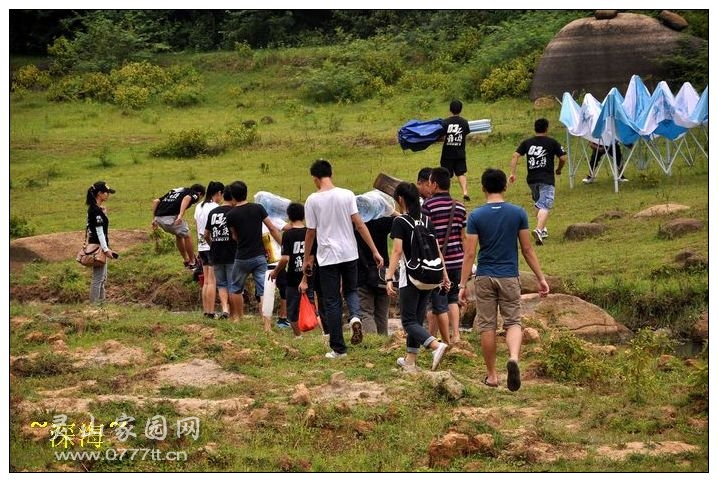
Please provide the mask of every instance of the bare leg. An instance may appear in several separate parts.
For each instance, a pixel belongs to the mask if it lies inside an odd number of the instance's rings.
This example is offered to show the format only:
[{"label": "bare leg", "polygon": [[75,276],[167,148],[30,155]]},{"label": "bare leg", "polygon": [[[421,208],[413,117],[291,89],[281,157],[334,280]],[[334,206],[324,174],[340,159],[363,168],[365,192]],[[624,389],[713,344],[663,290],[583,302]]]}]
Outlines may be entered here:
[{"label": "bare leg", "polygon": [[450,343],[449,320],[449,313],[443,313],[438,315],[435,314],[433,315],[436,320],[436,324],[438,325],[438,329],[441,335],[442,342],[449,344]]},{"label": "bare leg", "polygon": [[522,342],[522,327],[518,325],[512,325],[506,329],[506,342],[509,352],[509,358],[515,361],[518,361]]},{"label": "bare leg", "polygon": [[222,312],[227,313],[231,313],[231,310],[229,302],[229,297],[228,290],[225,288],[218,289],[218,294],[220,301]]},{"label": "bare leg", "polygon": [[498,383],[497,373],[496,372],[496,332],[493,330],[481,332],[480,336],[481,342],[482,354],[487,370],[487,377],[486,382],[492,384]]},{"label": "bare leg", "polygon": [[460,334],[459,330],[460,318],[460,312],[459,305],[455,303],[451,303],[449,306],[449,311],[448,315],[449,327],[451,332],[452,338],[449,340],[452,344],[460,341]]},{"label": "bare leg", "polygon": [[202,290],[202,298],[203,308],[205,313],[214,313],[216,297],[216,282],[214,274],[214,270],[212,266],[203,266],[203,274],[204,278]]},{"label": "bare leg", "polygon": [[468,194],[467,187],[467,183],[466,174],[457,176],[460,186],[462,190],[462,194],[465,196],[469,195]]},{"label": "bare leg", "polygon": [[545,228],[549,214],[549,210],[545,209],[539,209],[537,213],[537,229],[542,230]]}]

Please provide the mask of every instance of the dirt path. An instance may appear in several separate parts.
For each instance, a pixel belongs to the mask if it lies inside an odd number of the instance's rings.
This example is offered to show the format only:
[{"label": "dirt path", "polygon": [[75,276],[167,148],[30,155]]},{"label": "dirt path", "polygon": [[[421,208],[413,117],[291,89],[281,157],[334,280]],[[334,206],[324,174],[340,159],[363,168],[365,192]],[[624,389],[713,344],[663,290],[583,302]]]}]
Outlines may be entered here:
[{"label": "dirt path", "polygon": [[[41,235],[16,239],[10,242],[10,272],[16,272],[26,263],[38,260],[53,262],[62,261],[74,258],[84,239],[84,231],[74,231]],[[111,246],[119,252],[132,246],[149,240],[149,232],[142,230],[111,230]]]}]

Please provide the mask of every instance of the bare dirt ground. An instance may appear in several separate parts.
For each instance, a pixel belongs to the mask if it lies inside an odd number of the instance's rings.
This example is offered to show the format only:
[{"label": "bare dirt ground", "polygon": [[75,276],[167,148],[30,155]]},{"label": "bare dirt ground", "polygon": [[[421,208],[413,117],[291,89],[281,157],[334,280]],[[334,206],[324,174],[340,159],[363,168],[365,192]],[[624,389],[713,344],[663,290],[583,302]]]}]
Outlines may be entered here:
[{"label": "bare dirt ground", "polygon": [[[16,239],[10,242],[10,272],[17,272],[26,263],[36,261],[48,261],[53,262],[74,259],[84,240],[84,231],[54,233]],[[149,240],[149,232],[144,230],[112,230],[110,234],[111,238],[111,248],[121,251],[135,245]]]}]

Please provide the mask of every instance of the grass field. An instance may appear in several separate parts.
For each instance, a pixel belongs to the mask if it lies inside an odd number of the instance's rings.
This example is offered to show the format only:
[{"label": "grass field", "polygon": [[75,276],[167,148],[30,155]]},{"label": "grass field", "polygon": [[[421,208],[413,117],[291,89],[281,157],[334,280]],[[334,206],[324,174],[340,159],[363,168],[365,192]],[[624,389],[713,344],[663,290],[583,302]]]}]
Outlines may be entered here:
[{"label": "grass field", "polygon": [[[611,356],[593,352],[571,336],[543,332],[541,344],[526,347],[522,364],[528,379],[519,393],[485,388],[476,334],[467,334],[468,345],[451,353],[444,367],[463,388],[461,398],[454,398],[430,376],[407,377],[396,370],[395,360],[402,352],[402,342],[371,335],[345,359],[330,365],[323,358],[324,342],[317,332],[295,341],[284,331],[265,336],[255,318],[202,324],[197,311],[174,312],[147,300],[162,287],[167,298],[196,296],[195,287],[178,265],[175,251],[155,256],[153,242],[130,249],[110,270],[109,281],[117,301],[97,310],[84,305],[88,284],[87,273],[71,260],[59,263],[32,263],[10,277],[11,288],[63,296],[22,303],[10,298],[10,466],[13,471],[274,471],[641,472],[708,472],[707,352],[688,362],[678,357],[653,331]],[[408,120],[447,116],[448,100],[426,92],[403,93],[359,103],[311,104],[297,94],[302,81],[292,62],[265,61],[265,67],[245,70],[232,65],[230,53],[165,58],[202,67],[205,102],[184,110],[158,105],[127,113],[112,105],[89,102],[49,103],[41,91],[10,99],[10,214],[36,234],[83,230],[85,221],[84,195],[89,184],[101,178],[118,190],[107,203],[112,229],[149,229],[151,201],[169,189],[198,182],[245,180],[252,194],[262,189],[302,202],[314,188],[307,169],[316,158],[327,158],[335,168],[334,183],[358,193],[368,191],[380,171],[413,182],[419,168],[438,164],[440,145],[417,153],[400,151],[395,131]],[[581,185],[585,163],[570,189],[566,170],[557,183],[556,206],[549,220],[550,241],[536,249],[545,273],[562,278],[568,291],[600,306],[638,333],[643,326],[683,333],[708,306],[708,269],[676,269],[673,257],[686,248],[708,258],[708,159],[698,158],[692,167],[679,160],[668,177],[654,163],[642,170],[631,164],[617,194],[604,169],[597,184]],[[528,100],[506,100],[493,103],[465,102],[464,114],[468,119],[491,118],[494,132],[470,137],[468,148],[470,208],[482,203],[479,178],[485,167],[507,168],[518,142],[531,135],[535,117],[549,118],[552,135],[565,143],[565,131],[558,121],[559,106],[536,111]],[[138,438],[126,442],[110,441],[102,449],[153,449],[189,453],[187,462],[144,460],[59,462],[47,434],[30,425],[64,412],[79,427],[91,413],[106,425],[123,412],[136,418]],[[180,130],[218,131],[252,119],[257,122],[258,141],[218,156],[184,159],[150,157],[150,150]],[[689,206],[679,216],[702,220],[704,230],[667,241],[656,236],[660,225],[675,216],[641,219],[631,216],[645,208],[667,202]],[[159,414],[171,423],[187,415],[201,418],[199,439],[148,440],[142,432],[145,420]],[[469,438],[488,435],[492,443],[445,460],[429,448],[453,432]],[[625,216],[607,221],[607,233],[595,239],[567,242],[562,235],[571,224],[591,221],[609,211],[622,211]],[[509,188],[506,198],[533,213],[523,165],[519,167],[517,184]],[[165,369],[178,364],[205,368],[202,383],[190,384],[168,376]],[[302,50],[273,54],[284,60],[311,55]],[[507,358],[503,347],[499,354],[500,368]],[[218,366],[192,365],[194,359]]]}]

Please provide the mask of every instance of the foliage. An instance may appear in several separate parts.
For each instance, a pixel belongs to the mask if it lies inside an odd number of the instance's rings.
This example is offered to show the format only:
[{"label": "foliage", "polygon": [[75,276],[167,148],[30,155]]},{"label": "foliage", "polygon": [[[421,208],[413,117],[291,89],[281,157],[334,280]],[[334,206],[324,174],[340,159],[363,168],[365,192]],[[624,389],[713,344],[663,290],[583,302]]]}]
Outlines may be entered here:
[{"label": "foliage", "polygon": [[588,349],[583,341],[568,331],[562,330],[550,335],[548,341],[544,344],[539,365],[539,372],[560,382],[571,382],[586,385],[595,386],[611,380],[612,374],[608,366],[595,354]]},{"label": "foliage", "polygon": [[503,98],[514,97],[518,98],[528,96],[533,79],[533,74],[543,51],[538,50],[523,57],[514,59],[502,66],[492,69],[488,76],[481,82],[479,90],[482,99],[488,101],[493,101]]},{"label": "foliage", "polygon": [[209,146],[207,133],[197,129],[191,129],[170,134],[168,139],[165,143],[150,150],[150,155],[154,157],[194,158],[206,152]]},{"label": "foliage", "polygon": [[31,226],[29,220],[25,216],[11,215],[9,223],[9,234],[11,239],[32,236],[35,234],[35,228]]},{"label": "foliage", "polygon": [[661,57],[660,62],[667,73],[664,80],[670,85],[680,86],[685,82],[689,82],[700,92],[708,85],[709,59],[707,41],[695,42],[689,39],[686,39],[681,42],[677,53],[669,57]]},{"label": "foliage", "polygon": [[149,46],[145,39],[134,30],[131,25],[119,18],[103,11],[92,11],[82,18],[82,28],[75,31],[74,39],[59,37],[47,51],[54,60],[53,70],[60,73],[97,71],[107,73],[128,61],[137,61],[147,58],[150,52]]},{"label": "foliage", "polygon": [[628,349],[622,355],[622,361],[621,365],[624,378],[629,389],[631,400],[637,403],[644,403],[655,394],[659,387],[656,371],[657,360],[659,356],[673,351],[675,343],[669,339],[665,331],[656,331],[646,328],[638,331],[636,335],[629,343]]},{"label": "foliage", "polygon": [[22,67],[13,73],[12,78],[11,90],[14,91],[18,89],[35,90],[45,90],[51,82],[49,73],[45,71],[41,71],[37,66],[30,64]]}]

